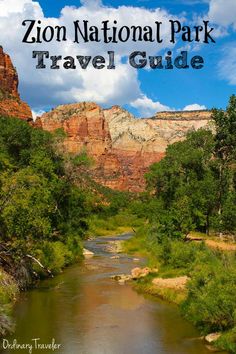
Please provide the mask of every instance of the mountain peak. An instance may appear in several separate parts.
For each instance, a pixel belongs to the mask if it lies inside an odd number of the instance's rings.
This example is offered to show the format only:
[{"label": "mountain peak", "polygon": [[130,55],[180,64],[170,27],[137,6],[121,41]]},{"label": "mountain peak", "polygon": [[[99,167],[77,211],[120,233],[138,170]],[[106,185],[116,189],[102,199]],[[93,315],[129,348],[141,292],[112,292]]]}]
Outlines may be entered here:
[{"label": "mountain peak", "polygon": [[25,102],[21,101],[20,96],[18,90],[18,83],[19,85],[18,75],[16,69],[13,65],[10,56],[4,52],[2,46],[0,46],[0,115],[19,118],[28,121],[32,121],[32,113],[29,106]]}]

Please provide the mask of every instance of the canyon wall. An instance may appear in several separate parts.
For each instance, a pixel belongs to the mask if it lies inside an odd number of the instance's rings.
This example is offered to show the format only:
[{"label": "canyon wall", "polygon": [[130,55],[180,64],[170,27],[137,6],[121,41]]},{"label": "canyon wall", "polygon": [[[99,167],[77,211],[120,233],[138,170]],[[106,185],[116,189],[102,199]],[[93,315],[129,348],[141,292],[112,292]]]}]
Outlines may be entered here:
[{"label": "canyon wall", "polygon": [[27,104],[21,101],[18,91],[18,76],[9,56],[0,48],[0,115],[19,118],[27,121],[32,125],[52,132],[58,129],[63,129],[67,135],[63,144],[66,151],[77,154],[85,149],[94,162],[91,172],[92,176],[97,182],[114,189],[136,192],[144,190],[145,186],[145,180],[144,175],[151,164],[163,158],[168,145],[183,139],[189,130],[197,129],[208,126],[210,122],[210,111],[180,112],[161,112],[148,119],[137,119],[130,113],[118,106],[114,106],[109,109],[103,109],[94,103],[88,102],[60,106],[42,116],[33,122],[31,110]]},{"label": "canyon wall", "polygon": [[45,114],[37,120],[36,124],[44,129],[52,132],[59,128],[63,128],[67,136],[64,143],[66,150],[72,153],[79,153],[83,148],[94,160],[94,165],[92,169],[92,176],[98,182],[108,187],[118,190],[127,190],[136,192],[144,190],[145,184],[144,174],[146,173],[150,164],[159,161],[165,155],[165,151],[168,145],[180,140],[184,139],[188,131],[205,127],[210,125],[210,111],[180,112],[162,112],[155,115],[154,117],[146,119],[138,119],[125,110],[117,106],[104,110],[96,104],[88,102],[75,104],[60,106]]},{"label": "canyon wall", "polygon": [[28,121],[32,121],[32,113],[27,103],[21,101],[20,96],[18,92],[18,76],[16,70],[13,65],[9,55],[5,54],[2,47],[0,45],[0,115],[5,116],[16,117]]}]

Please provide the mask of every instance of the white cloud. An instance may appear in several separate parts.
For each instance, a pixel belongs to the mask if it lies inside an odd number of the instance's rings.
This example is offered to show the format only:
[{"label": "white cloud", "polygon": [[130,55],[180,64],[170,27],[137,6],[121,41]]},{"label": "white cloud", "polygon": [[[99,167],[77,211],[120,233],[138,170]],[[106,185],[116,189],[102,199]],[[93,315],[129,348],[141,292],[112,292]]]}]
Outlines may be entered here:
[{"label": "white cloud", "polygon": [[[102,21],[109,19],[113,24],[113,20],[117,20],[119,27],[126,25],[130,26],[138,24],[142,26],[154,24],[157,19],[163,23],[162,35],[164,40],[161,44],[147,42],[142,44],[142,50],[146,50],[150,55],[170,47],[169,38],[169,20],[173,17],[165,11],[158,8],[150,10],[145,8],[121,6],[117,8],[103,6],[101,0],[81,0],[82,6],[76,8],[68,6],[64,7],[59,18],[46,18],[38,2],[30,0],[0,0],[0,42],[6,52],[10,54],[17,69],[20,79],[20,90],[23,99],[27,101],[36,111],[48,106],[54,106],[59,104],[85,100],[91,100],[106,106],[117,104],[123,105],[140,100],[142,102],[144,98],[138,78],[138,72],[121,58],[128,56],[133,50],[140,50],[140,42],[129,42],[116,44],[92,43],[86,43],[74,44],[72,39],[73,27],[73,21],[80,19],[80,24],[83,19],[89,20],[92,25],[100,26]],[[50,55],[74,56],[79,55],[102,55],[107,57],[107,50],[114,50],[116,54],[116,70],[98,70],[91,68],[84,70],[78,67],[75,71],[62,69],[58,70],[45,69],[41,70],[35,70],[36,60],[32,58],[32,50],[49,50]],[[53,42],[41,44],[25,44],[21,42],[27,28],[21,25],[24,19],[41,19],[43,27],[50,25],[63,25],[67,27],[68,41],[63,43]],[[163,107],[160,103],[154,102],[151,110]]]},{"label": "white cloud", "polygon": [[71,101],[94,101],[100,104],[106,104],[109,102],[115,102],[115,104],[127,104],[131,100],[139,96],[140,92],[137,76],[137,71],[133,70],[130,70],[128,65],[118,65],[116,69],[110,74],[104,74],[101,69],[96,72],[96,77],[93,69],[91,68],[81,72],[80,83],[78,86],[74,85],[70,90],[66,89],[65,91],[61,90],[57,93],[57,97],[61,100]]},{"label": "white cloud", "polygon": [[153,101],[145,95],[142,95],[141,97],[130,103],[131,106],[137,109],[142,117],[148,117],[153,115],[157,112],[165,111],[169,111],[172,109],[169,107],[164,105],[157,101]]},{"label": "white cloud", "polygon": [[[215,40],[219,38],[223,38],[229,36],[230,32],[229,29],[236,30],[236,0],[203,0],[202,2],[208,3],[209,7],[207,13],[199,15],[199,13],[193,13],[192,18],[192,24],[200,22],[203,20],[209,21],[211,26],[215,29],[212,33]],[[199,43],[200,44],[194,48],[199,48],[203,45]],[[194,6],[194,0],[190,0],[190,2],[193,1]]]},{"label": "white cloud", "polygon": [[210,20],[219,25],[227,27],[231,25],[233,25],[236,30],[236,4],[235,0],[210,0],[209,7],[209,11],[208,16]]},{"label": "white cloud", "polygon": [[188,111],[201,110],[205,110],[207,109],[205,105],[201,105],[194,103],[196,104],[191,104],[184,107],[183,110],[184,111]]},{"label": "white cloud", "polygon": [[38,2],[32,2],[32,0],[0,0],[0,16],[3,17],[9,16],[10,14],[26,12],[28,8],[33,8],[36,10],[42,11]]},{"label": "white cloud", "polygon": [[[154,115],[158,112],[169,111],[176,111],[176,109],[175,108],[164,105],[157,101],[154,101],[146,96],[147,95],[142,95],[142,96],[135,100],[130,103],[131,106],[139,111],[141,117],[146,118],[144,117],[149,117]],[[188,111],[205,110],[207,109],[205,105],[201,105],[196,103],[195,104],[191,104],[186,106],[182,109],[178,109],[178,111]]]},{"label": "white cloud", "polygon": [[32,115],[34,120],[36,120],[36,118],[41,116],[46,112],[42,110],[36,111],[32,110]]},{"label": "white cloud", "polygon": [[[219,26],[216,30],[216,36],[223,37],[230,33],[229,28],[236,30],[236,0],[209,0],[209,8],[208,17],[211,21]],[[236,43],[229,42],[223,49],[222,52],[223,55],[221,59],[218,64],[218,69],[219,77],[224,80],[228,81],[228,83],[232,85],[236,85],[236,51],[235,47]]]},{"label": "white cloud", "polygon": [[[142,116],[150,116],[158,111],[169,110],[171,108],[157,101],[153,101],[141,91],[137,71],[121,59],[135,50],[140,50],[140,42],[130,42],[115,44],[93,43],[81,44],[73,44],[72,38],[73,26],[73,21],[87,19],[93,25],[100,26],[101,22],[108,19],[112,21],[117,20],[119,27],[126,25],[130,26],[138,24],[142,26],[154,24],[157,20],[163,22],[162,36],[164,40],[161,44],[147,42],[142,44],[142,50],[151,55],[170,48],[169,37],[169,19],[173,18],[166,10],[121,6],[117,8],[103,6],[101,0],[82,0],[80,7],[67,6],[63,8],[59,18],[46,18],[38,2],[31,0],[0,0],[0,42],[3,46],[5,51],[10,54],[18,71],[20,79],[20,90],[24,99],[32,105],[33,109],[37,112],[48,106],[51,107],[56,105],[85,100],[94,101],[105,106],[116,104],[122,105],[129,104],[140,111]],[[116,54],[116,70],[98,70],[91,68],[83,70],[79,67],[75,70],[52,70],[48,69],[40,70],[35,70],[36,60],[32,58],[32,50],[49,50],[51,55],[73,56],[80,55],[102,55],[107,57],[107,50],[114,50]],[[23,44],[22,39],[26,29],[21,24],[24,19],[41,19],[43,26],[50,25],[63,25],[67,27],[69,40],[63,43],[54,42],[41,44]],[[210,0],[210,11],[211,17],[217,19],[217,11],[216,0]],[[195,110],[206,106],[190,105]],[[175,16],[174,19],[184,20]]]}]

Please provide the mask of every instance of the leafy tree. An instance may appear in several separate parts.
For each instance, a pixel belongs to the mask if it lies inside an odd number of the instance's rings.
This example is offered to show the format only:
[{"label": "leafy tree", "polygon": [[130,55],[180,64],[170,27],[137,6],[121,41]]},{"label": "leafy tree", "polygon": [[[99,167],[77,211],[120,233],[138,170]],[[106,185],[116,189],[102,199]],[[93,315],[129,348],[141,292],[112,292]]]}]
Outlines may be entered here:
[{"label": "leafy tree", "polygon": [[188,296],[183,305],[184,312],[191,320],[194,324],[203,329],[205,333],[226,330],[235,326],[236,324],[236,315],[235,311],[236,305],[236,299],[235,295],[236,291],[236,281],[235,262],[229,259],[228,262],[223,261],[221,258],[209,253],[202,253],[200,258],[196,260],[193,272],[191,274],[191,280],[189,284],[189,291]]},{"label": "leafy tree", "polygon": [[162,200],[164,208],[169,211],[169,216],[176,228],[186,236],[190,230],[195,228],[209,230],[210,216],[214,210],[217,188],[217,181],[214,163],[211,159],[214,147],[214,140],[212,132],[204,129],[199,131],[189,133],[185,141],[176,143],[168,147],[165,158],[160,162],[151,166],[150,172],[146,175],[149,188],[155,188],[157,198]]},{"label": "leafy tree", "polygon": [[223,231],[224,227],[222,217],[223,212],[225,216],[224,206],[224,202],[227,209],[228,203],[228,194],[233,192],[235,189],[235,177],[236,169],[235,171],[236,153],[236,96],[232,95],[229,101],[229,104],[226,111],[220,110],[213,110],[212,118],[215,124],[215,128],[216,132],[215,137],[215,142],[214,155],[216,159],[218,166],[219,183],[218,198],[218,204],[219,226],[220,231]]},{"label": "leafy tree", "polygon": [[1,205],[1,225],[3,237],[11,238],[12,236],[22,238],[32,237],[33,238],[40,238],[49,236],[51,232],[50,214],[53,213],[54,205],[51,193],[48,188],[46,179],[37,175],[29,168],[25,168],[11,175],[5,174],[1,179],[1,198],[5,198],[5,203]]},{"label": "leafy tree", "polygon": [[[155,190],[156,198],[162,201],[163,205],[163,209],[168,210],[170,218],[176,229],[186,235],[191,230],[195,229],[209,233],[210,227],[220,232],[232,232],[236,231],[235,217],[236,215],[235,203],[236,183],[236,97],[232,96],[226,111],[218,110],[212,110],[212,120],[214,124],[213,133],[209,130],[203,129],[188,134],[186,140],[173,144],[167,148],[166,155],[164,159],[158,163],[152,165],[149,172],[146,176],[149,190]],[[159,214],[164,213],[160,208]]]},{"label": "leafy tree", "polygon": [[[63,140],[65,136],[62,131],[51,134],[40,129],[31,128],[26,122],[15,119],[0,117],[0,233],[1,241],[13,250],[13,257],[18,260],[28,253],[34,256],[38,256],[41,262],[45,261],[46,266],[57,271],[67,264],[75,260],[81,253],[81,245],[80,240],[85,234],[88,228],[87,220],[92,207],[97,202],[93,188],[89,188],[86,176],[91,163],[84,150],[76,156],[65,152],[63,148]],[[47,249],[51,249],[50,258]]]},{"label": "leafy tree", "polygon": [[230,163],[236,159],[236,96],[234,95],[230,97],[228,106],[226,111],[214,109],[212,114],[212,118],[215,124],[216,133],[215,136],[215,153],[216,157],[220,159],[222,165]]}]

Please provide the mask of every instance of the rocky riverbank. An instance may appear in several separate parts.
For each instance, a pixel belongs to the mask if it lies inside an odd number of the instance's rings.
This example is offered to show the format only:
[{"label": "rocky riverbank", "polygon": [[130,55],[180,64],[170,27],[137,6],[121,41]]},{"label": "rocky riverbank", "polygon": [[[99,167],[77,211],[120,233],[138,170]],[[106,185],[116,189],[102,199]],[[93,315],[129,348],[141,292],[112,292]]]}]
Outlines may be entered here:
[{"label": "rocky riverbank", "polygon": [[17,299],[19,292],[19,287],[17,283],[14,279],[13,277],[8,274],[1,268],[0,269],[0,305],[1,303],[0,310],[0,336],[6,335],[7,333],[12,332],[12,331],[14,327],[11,316],[12,308],[14,304]]},{"label": "rocky riverbank", "polygon": [[[196,307],[198,303],[193,301],[189,294],[198,291],[195,284],[197,273],[210,270],[211,265],[210,260],[220,261],[221,257],[218,253],[219,260],[217,257],[216,251],[206,244],[199,245],[198,243],[189,243],[185,244],[179,243],[176,249],[178,253],[174,254],[175,262],[171,266],[163,263],[157,255],[163,254],[156,248],[147,244],[146,238],[142,237],[142,233],[138,233],[134,237],[123,244],[124,250],[134,257],[142,255],[145,255],[146,263],[150,267],[145,267],[138,270],[139,273],[145,275],[138,278],[132,277],[134,270],[131,270],[130,274],[122,275],[116,279],[119,283],[123,284],[129,281],[138,292],[148,294],[157,297],[174,304],[178,305],[184,317],[193,322],[192,313],[188,307],[191,300],[191,306]],[[206,343],[210,351],[230,352],[234,353],[234,344],[233,340],[234,336],[233,331],[217,331],[211,333],[212,325],[208,330],[204,327],[201,328],[202,338]],[[205,260],[205,264],[201,261],[199,265],[200,268],[196,274],[193,270],[189,271],[187,267],[179,267],[178,262],[183,258],[186,252],[193,248],[195,253],[202,252],[202,256],[211,258]],[[202,304],[198,304],[205,307],[207,312],[209,308],[203,297]],[[213,318],[217,318],[217,313],[213,312],[209,320],[209,324]],[[204,317],[198,319],[203,322]],[[182,246],[182,252],[178,252]],[[200,280],[201,276],[199,273],[198,277]],[[229,253],[229,262],[231,257]],[[149,271],[145,273],[145,269]]]}]

